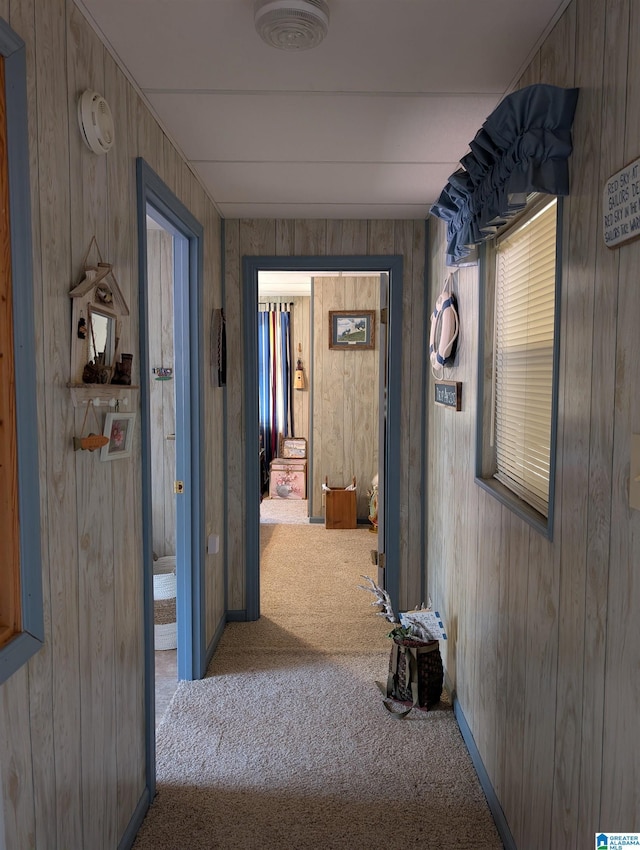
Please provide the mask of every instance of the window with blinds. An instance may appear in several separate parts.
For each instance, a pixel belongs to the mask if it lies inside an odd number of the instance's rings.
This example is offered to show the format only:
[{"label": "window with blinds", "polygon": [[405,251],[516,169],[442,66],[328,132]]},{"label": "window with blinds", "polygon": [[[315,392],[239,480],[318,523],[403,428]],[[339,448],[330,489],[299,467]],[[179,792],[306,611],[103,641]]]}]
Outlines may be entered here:
[{"label": "window with blinds", "polygon": [[491,435],[495,456],[495,478],[544,516],[548,516],[549,504],[554,386],[554,331],[555,327],[557,200],[545,200],[544,204],[535,206],[530,213],[496,241],[492,407]]}]

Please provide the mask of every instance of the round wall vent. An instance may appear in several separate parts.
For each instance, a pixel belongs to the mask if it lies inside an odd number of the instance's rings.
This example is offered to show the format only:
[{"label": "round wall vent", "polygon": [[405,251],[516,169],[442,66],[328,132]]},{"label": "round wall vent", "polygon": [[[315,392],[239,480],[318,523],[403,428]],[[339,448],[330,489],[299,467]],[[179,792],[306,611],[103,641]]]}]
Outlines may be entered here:
[{"label": "round wall vent", "polygon": [[261,38],[269,45],[284,50],[303,50],[315,47],[322,41],[328,32],[329,20],[329,8],[326,0],[255,0],[254,11],[254,20],[256,29]]},{"label": "round wall vent", "polygon": [[112,147],[114,140],[114,126],[110,108],[104,97],[95,91],[87,90],[78,99],[78,120],[83,140],[92,151],[97,154],[106,154]]}]

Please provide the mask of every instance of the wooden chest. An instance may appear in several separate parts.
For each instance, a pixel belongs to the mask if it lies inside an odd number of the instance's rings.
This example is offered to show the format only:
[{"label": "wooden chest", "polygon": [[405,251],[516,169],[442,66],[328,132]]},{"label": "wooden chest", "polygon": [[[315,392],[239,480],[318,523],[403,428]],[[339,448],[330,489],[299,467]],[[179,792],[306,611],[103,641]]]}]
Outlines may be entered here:
[{"label": "wooden chest", "polygon": [[307,463],[306,459],[275,458],[270,465],[270,477],[269,496],[273,499],[306,499],[306,477]]}]

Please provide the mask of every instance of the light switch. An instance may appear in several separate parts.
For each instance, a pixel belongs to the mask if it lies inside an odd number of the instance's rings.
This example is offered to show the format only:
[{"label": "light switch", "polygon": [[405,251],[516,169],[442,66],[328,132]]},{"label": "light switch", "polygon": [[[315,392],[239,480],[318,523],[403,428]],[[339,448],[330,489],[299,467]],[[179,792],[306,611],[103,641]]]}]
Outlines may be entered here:
[{"label": "light switch", "polygon": [[207,551],[209,555],[217,554],[219,550],[219,535],[215,534],[211,534],[208,538],[207,547]]},{"label": "light switch", "polygon": [[640,510],[640,434],[634,434],[631,438],[631,456],[630,471],[629,494],[629,499],[630,507],[636,510]]}]

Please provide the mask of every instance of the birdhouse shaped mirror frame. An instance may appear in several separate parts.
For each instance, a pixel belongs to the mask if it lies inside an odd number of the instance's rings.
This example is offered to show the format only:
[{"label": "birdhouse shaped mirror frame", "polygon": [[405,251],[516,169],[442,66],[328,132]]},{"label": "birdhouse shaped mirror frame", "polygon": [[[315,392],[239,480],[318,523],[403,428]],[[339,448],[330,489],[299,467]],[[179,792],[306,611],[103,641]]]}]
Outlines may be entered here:
[{"label": "birdhouse shaped mirror frame", "polygon": [[[72,304],[71,374],[69,386],[73,389],[83,388],[90,392],[93,388],[96,393],[105,394],[105,387],[111,384],[119,355],[122,326],[121,317],[129,315],[129,310],[116,279],[111,264],[103,262],[94,236],[84,259],[82,279],[70,292]],[[93,246],[98,256],[98,261],[93,264],[86,262]],[[122,387],[114,387],[113,392],[120,391]]]}]

